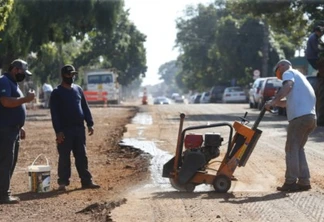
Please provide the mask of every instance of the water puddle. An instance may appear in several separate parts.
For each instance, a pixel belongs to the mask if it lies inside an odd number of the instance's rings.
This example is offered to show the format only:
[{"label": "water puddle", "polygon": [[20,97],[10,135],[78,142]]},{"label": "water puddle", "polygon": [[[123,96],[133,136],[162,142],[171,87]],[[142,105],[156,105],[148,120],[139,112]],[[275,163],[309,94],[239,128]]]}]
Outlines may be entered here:
[{"label": "water puddle", "polygon": [[[142,136],[144,131],[147,129],[147,126],[153,124],[152,117],[147,113],[138,113],[132,120],[131,124],[136,125],[137,132],[137,136],[134,138],[124,138],[120,144],[120,146],[128,146],[136,148],[141,150],[151,155],[152,157],[151,161],[150,168],[152,183],[144,185],[146,187],[157,187],[170,190],[175,190],[171,186],[168,178],[162,177],[163,165],[173,157],[171,154],[158,148],[154,142],[148,140]],[[211,189],[209,185],[198,185],[195,190],[206,191]],[[160,140],[155,142],[161,142]]]}]

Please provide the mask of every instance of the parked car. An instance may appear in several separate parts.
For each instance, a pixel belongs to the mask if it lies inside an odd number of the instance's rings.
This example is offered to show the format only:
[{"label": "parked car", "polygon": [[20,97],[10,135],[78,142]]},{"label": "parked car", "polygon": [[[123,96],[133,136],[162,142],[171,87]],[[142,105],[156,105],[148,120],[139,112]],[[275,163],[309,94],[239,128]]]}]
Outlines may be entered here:
[{"label": "parked car", "polygon": [[250,108],[256,108],[258,107],[258,103],[260,95],[260,90],[262,85],[266,78],[257,78],[253,83],[249,91],[249,102]]},{"label": "parked car", "polygon": [[192,95],[189,100],[190,105],[191,104],[195,104],[200,103],[200,99],[202,94],[201,93],[197,93],[193,95]]},{"label": "parked car", "polygon": [[174,99],[180,96],[180,94],[178,93],[172,93],[171,98],[171,99],[175,100]]},{"label": "parked car", "polygon": [[167,97],[161,96],[157,97],[156,97],[153,102],[155,104],[170,104],[170,101]]},{"label": "parked car", "polygon": [[173,99],[175,103],[184,103],[184,96],[182,96],[178,95],[173,98]]},{"label": "parked car", "polygon": [[225,88],[223,95],[222,100],[223,103],[236,102],[247,102],[247,99],[246,94],[243,88],[238,86],[234,86],[236,87],[229,87]]},{"label": "parked car", "polygon": [[210,92],[203,92],[200,99],[200,103],[209,103],[210,101]]},{"label": "parked car", "polygon": [[266,101],[270,100],[278,91],[282,86],[282,80],[281,80],[276,77],[267,77],[263,82],[259,91],[259,98],[257,102],[258,106],[257,108],[260,110],[261,110]]},{"label": "parked car", "polygon": [[222,101],[222,97],[225,89],[226,87],[227,86],[220,85],[216,85],[212,87],[210,91],[210,103],[215,103],[220,102]]}]

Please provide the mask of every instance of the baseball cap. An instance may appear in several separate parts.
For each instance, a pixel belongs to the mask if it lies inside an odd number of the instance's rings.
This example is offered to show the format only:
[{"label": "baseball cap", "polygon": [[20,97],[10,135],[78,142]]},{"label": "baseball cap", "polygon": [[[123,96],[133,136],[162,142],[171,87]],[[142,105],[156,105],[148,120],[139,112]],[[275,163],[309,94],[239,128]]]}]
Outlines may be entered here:
[{"label": "baseball cap", "polygon": [[62,76],[64,74],[69,74],[74,73],[72,74],[77,74],[79,73],[75,70],[74,66],[70,65],[66,65],[61,68],[61,72]]},{"label": "baseball cap", "polygon": [[18,68],[24,70],[25,74],[29,75],[30,77],[32,74],[28,69],[28,65],[26,61],[19,59],[17,59],[13,61],[12,62],[10,65],[10,66]]},{"label": "baseball cap", "polygon": [[292,66],[291,62],[290,61],[285,59],[281,59],[276,65],[274,68],[274,72],[275,71],[277,70],[279,65],[283,63],[288,64],[291,66]]},{"label": "baseball cap", "polygon": [[323,32],[323,27],[319,26],[316,26],[314,29],[314,31]]}]

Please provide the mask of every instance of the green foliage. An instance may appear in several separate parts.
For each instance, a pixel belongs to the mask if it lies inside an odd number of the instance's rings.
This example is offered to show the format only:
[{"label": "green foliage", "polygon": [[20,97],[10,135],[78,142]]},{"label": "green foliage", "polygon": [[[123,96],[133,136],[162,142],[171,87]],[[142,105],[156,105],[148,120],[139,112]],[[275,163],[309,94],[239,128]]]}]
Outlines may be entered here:
[{"label": "green foliage", "polygon": [[6,24],[8,17],[8,16],[12,9],[13,1],[14,0],[0,0],[0,31],[3,30]]},{"label": "green foliage", "polygon": [[26,58],[29,52],[33,52],[38,53],[41,49],[42,45],[52,42],[61,43],[66,43],[72,41],[72,38],[83,39],[86,33],[93,30],[105,32],[112,32],[118,15],[123,5],[123,1],[108,1],[86,0],[75,0],[71,1],[57,0],[30,0],[26,1],[22,0],[16,0],[13,5],[13,9],[9,15],[7,28],[0,33],[0,38],[4,39],[0,47],[0,64],[3,68],[14,59],[18,57]]},{"label": "green foliage", "polygon": [[[76,59],[77,64],[88,64],[88,68],[115,68],[119,73],[118,82],[122,85],[127,85],[131,83],[136,79],[140,77],[144,77],[147,69],[146,64],[146,51],[144,47],[144,43],[146,40],[146,36],[139,32],[136,27],[128,18],[128,12],[121,12],[117,22],[115,30],[111,33],[97,32],[89,32],[89,38],[83,45],[82,51]],[[99,58],[103,58],[103,62],[99,62]]]},{"label": "green foliage", "polygon": [[324,13],[317,13],[323,11],[324,3],[304,1],[287,1],[275,0],[271,1],[257,0],[238,0],[234,1],[215,1],[215,3],[207,6],[199,5],[196,7],[187,8],[185,15],[177,20],[177,46],[181,52],[178,61],[183,65],[177,77],[178,82],[183,84],[190,89],[201,90],[220,83],[229,83],[235,80],[238,85],[245,85],[252,81],[252,76],[253,70],[258,69],[266,76],[271,75],[273,67],[280,58],[292,58],[296,50],[302,48],[303,41],[307,35],[307,31],[309,24],[304,13],[308,13],[309,18],[323,19]]},{"label": "green foliage", "polygon": [[161,80],[164,80],[164,82],[168,87],[168,91],[165,93],[168,95],[173,93],[182,91],[181,87],[179,87],[177,83],[176,78],[178,74],[180,69],[178,65],[175,60],[165,63],[159,67],[159,71],[158,71]]},{"label": "green foliage", "polygon": [[[71,63],[82,72],[83,69],[90,68],[116,68],[120,74],[119,83],[123,85],[129,84],[141,76],[145,76],[146,68],[146,52],[144,46],[146,37],[136,29],[136,26],[128,20],[129,13],[123,11],[123,1],[76,0],[67,1],[63,0],[16,0],[14,4],[5,30],[0,33],[0,38],[4,39],[0,47],[0,64],[5,70],[12,60],[18,57],[28,60],[31,68],[34,73],[33,80],[40,83],[47,82],[58,83],[60,75],[60,67],[67,63]],[[81,74],[79,80],[83,80]]]},{"label": "green foliage", "polygon": [[177,38],[177,45],[183,53],[177,60],[182,63],[182,69],[178,78],[189,89],[194,89],[203,90],[217,84],[229,84],[234,81],[238,84],[245,85],[252,80],[252,70],[257,69],[261,70],[261,56],[260,52],[263,44],[264,28],[262,23],[250,16],[237,15],[233,16],[226,8],[212,5],[207,6],[199,5],[197,8],[197,13],[192,13],[192,8],[186,12],[194,17],[188,16],[188,20],[182,19],[178,19],[177,24],[178,31]]}]

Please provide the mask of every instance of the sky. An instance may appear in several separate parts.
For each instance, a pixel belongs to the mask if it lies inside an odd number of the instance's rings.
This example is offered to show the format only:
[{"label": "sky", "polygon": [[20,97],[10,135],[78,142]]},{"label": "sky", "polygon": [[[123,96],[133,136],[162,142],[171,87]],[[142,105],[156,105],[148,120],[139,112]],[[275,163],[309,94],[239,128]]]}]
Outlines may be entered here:
[{"label": "sky", "polygon": [[176,28],[175,19],[185,14],[184,13],[185,5],[196,5],[200,3],[206,4],[214,1],[210,0],[125,0],[125,9],[129,9],[129,18],[136,26],[138,30],[147,36],[146,42],[145,43],[147,64],[148,68],[144,79],[142,85],[154,85],[160,82],[158,72],[159,67],[163,64],[172,60],[175,60],[179,54],[177,49],[173,49],[175,44],[176,34],[177,33]]}]

